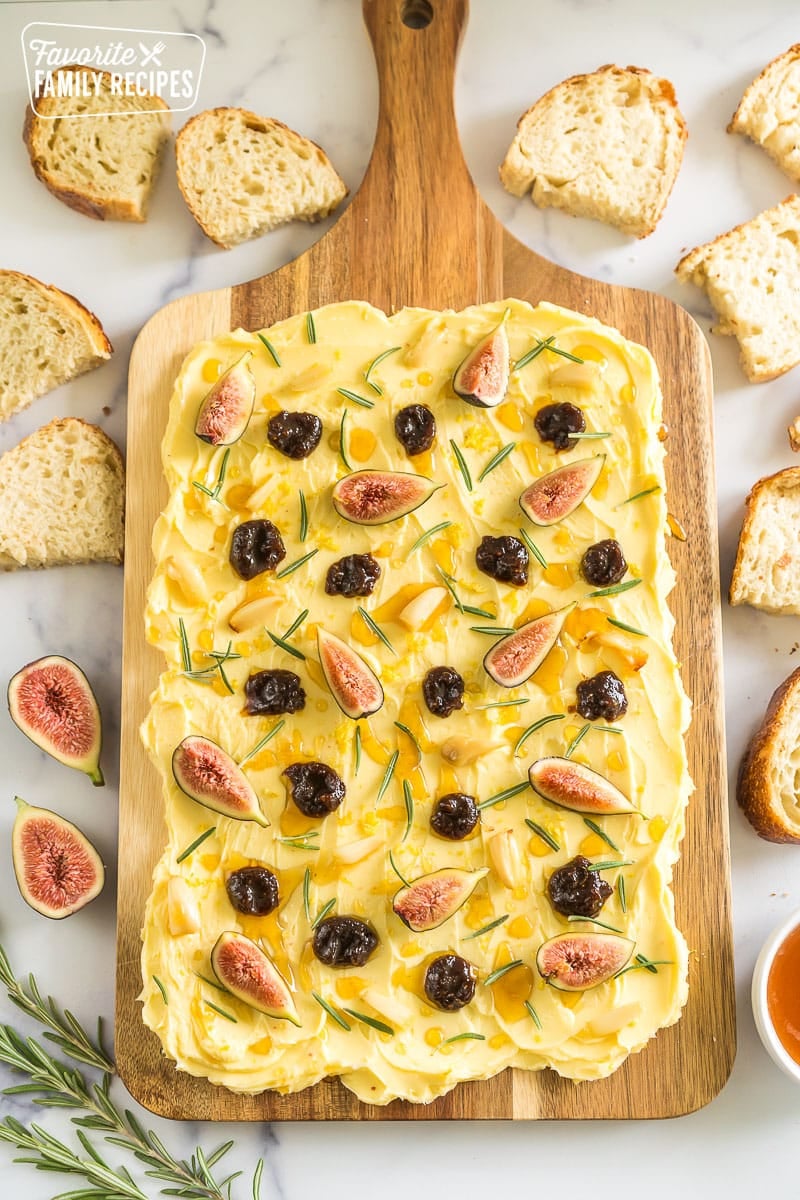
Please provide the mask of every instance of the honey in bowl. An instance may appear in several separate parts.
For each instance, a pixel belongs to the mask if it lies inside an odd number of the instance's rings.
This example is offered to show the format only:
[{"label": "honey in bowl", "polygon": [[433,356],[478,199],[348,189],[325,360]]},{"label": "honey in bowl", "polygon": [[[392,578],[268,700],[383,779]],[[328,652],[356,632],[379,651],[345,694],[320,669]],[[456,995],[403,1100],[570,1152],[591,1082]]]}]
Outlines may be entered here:
[{"label": "honey in bowl", "polygon": [[800,980],[800,924],[789,933],[776,952],[769,973],[767,983],[767,1005],[771,1022],[782,1045],[794,1062],[800,1064]]}]

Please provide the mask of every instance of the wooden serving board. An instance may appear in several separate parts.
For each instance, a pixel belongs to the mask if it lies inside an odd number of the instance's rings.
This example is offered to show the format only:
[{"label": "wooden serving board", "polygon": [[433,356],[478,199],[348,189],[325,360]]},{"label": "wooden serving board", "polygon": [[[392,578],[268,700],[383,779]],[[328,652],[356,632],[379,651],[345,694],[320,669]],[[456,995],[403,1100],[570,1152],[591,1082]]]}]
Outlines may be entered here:
[{"label": "wooden serving board", "polygon": [[[130,363],[119,863],[116,1053],[119,1070],[131,1093],[148,1109],[172,1118],[223,1120],[530,1118],[636,1118],[673,1116],[695,1110],[713,1099],[728,1078],[735,1051],[734,992],[730,919],[726,776],[721,701],[721,646],[709,355],[703,336],[688,314],[661,296],[620,288],[574,275],[534,254],[504,231],[477,194],[461,154],[452,100],[455,60],[467,13],[467,0],[362,0],[380,77],[380,111],[375,145],[365,180],[350,207],[326,236],[300,258],[263,279],[174,302],[152,317],[137,339]],[[406,304],[455,309],[508,296],[535,302],[545,299],[596,317],[650,348],[660,368],[669,431],[667,469],[669,506],[687,529],[687,542],[670,542],[678,582],[670,602],[677,621],[676,649],[695,712],[688,738],[690,770],[696,785],[675,884],[678,921],[692,948],[689,999],[683,1017],[606,1080],[575,1085],[550,1072],[508,1071],[487,1082],[464,1084],[427,1107],[397,1101],[386,1107],[364,1106],[334,1079],[294,1096],[237,1095],[176,1071],[140,1018],[140,931],[153,868],[165,841],[161,784],[141,745],[138,730],[163,662],[144,639],[145,589],[151,573],[150,532],[167,496],[158,455],[172,386],[184,356],[196,342],[240,326],[252,330],[326,303],[361,298],[389,311]]]}]

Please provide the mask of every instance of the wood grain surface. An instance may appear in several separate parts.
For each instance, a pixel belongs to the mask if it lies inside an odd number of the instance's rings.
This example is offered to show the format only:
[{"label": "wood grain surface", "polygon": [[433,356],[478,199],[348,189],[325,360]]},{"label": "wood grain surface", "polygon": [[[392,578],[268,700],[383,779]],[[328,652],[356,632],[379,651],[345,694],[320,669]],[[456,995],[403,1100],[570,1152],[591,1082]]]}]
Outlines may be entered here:
[{"label": "wood grain surface", "polygon": [[[363,0],[365,19],[374,47],[381,85],[378,132],[367,175],[354,201],[328,234],[297,260],[261,280],[173,302],[149,320],[136,341],[130,364],[123,682],[116,1039],[117,1064],[128,1089],[144,1106],[166,1117],[218,1120],[533,1118],[636,1118],[673,1116],[701,1108],[717,1094],[729,1075],[735,1051],[734,989],[730,919],[726,776],[721,701],[721,641],[709,355],[703,336],[688,314],[661,296],[616,287],[575,275],[537,256],[503,230],[477,194],[462,158],[453,112],[453,69],[467,13],[467,0],[431,0],[434,18],[426,28],[411,28],[402,19],[426,7],[420,0]],[[688,740],[690,770],[696,785],[675,884],[677,916],[691,949],[689,999],[683,1017],[606,1080],[574,1085],[553,1073],[508,1071],[486,1082],[462,1085],[427,1107],[398,1101],[386,1107],[364,1106],[334,1079],[294,1096],[237,1095],[176,1071],[140,1019],[140,934],[152,870],[166,840],[160,782],[141,745],[138,731],[163,662],[144,639],[145,589],[152,571],[150,532],[167,496],[158,457],[172,385],[182,359],[196,342],[240,326],[254,330],[308,308],[346,299],[363,299],[389,310],[408,304],[454,309],[507,296],[538,302],[542,298],[597,317],[651,348],[661,372],[669,436],[667,466],[669,507],[687,529],[687,541],[669,543],[679,582],[670,600],[677,622],[676,649],[694,712]]]}]

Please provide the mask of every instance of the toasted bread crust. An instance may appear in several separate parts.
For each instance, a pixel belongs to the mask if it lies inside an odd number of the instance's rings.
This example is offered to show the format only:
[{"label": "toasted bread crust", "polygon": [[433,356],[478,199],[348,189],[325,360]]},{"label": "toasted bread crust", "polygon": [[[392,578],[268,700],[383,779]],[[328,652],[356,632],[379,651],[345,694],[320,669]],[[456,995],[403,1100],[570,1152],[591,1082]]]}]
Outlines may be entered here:
[{"label": "toasted bread crust", "polygon": [[775,843],[800,844],[800,824],[791,823],[779,801],[776,791],[774,775],[777,756],[780,752],[777,742],[782,727],[790,721],[793,713],[800,707],[800,668],[797,668],[773,693],[760,726],[751,740],[740,764],[737,786],[737,800],[744,813],[760,837]]},{"label": "toasted bread crust", "polygon": [[7,269],[0,269],[0,276],[17,277],[25,280],[36,289],[46,294],[65,306],[85,329],[92,342],[99,357],[106,359],[113,353],[113,347],[96,315],[84,305],[73,295],[53,285],[47,284],[25,273]]},{"label": "toasted bread crust", "polygon": [[[753,528],[759,499],[762,494],[777,486],[784,488],[800,489],[800,466],[792,466],[781,470],[759,480],[752,486],[745,500],[745,513],[739,539],[729,591],[729,603],[734,606],[751,602],[746,598],[744,581],[745,559],[753,532]],[[781,609],[764,609],[778,613],[785,611]],[[798,596],[798,606],[800,606],[800,596]]]}]

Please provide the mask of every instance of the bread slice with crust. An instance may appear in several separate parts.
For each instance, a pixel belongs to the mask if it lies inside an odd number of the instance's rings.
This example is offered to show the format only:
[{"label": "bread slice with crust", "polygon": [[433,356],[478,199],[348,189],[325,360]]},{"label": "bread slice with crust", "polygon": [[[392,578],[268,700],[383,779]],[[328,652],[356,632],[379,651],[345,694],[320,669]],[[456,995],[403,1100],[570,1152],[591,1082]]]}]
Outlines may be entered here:
[{"label": "bread slice with crust", "polygon": [[800,197],[792,194],[779,204],[688,253],[677,265],[676,274],[681,281],[690,282],[705,290],[719,318],[715,333],[737,337],[742,367],[750,382],[764,382],[784,373],[800,363],[800,306],[797,300],[800,289]]},{"label": "bread slice with crust", "polygon": [[800,541],[797,536],[800,525],[800,465],[785,469],[758,481],[747,496],[745,516],[740,536],[730,589],[731,605],[748,604],[774,614],[800,614]]},{"label": "bread slice with crust", "polygon": [[626,234],[641,238],[653,232],[662,214],[680,168],[687,131],[671,83],[642,68],[605,65],[593,73],[573,76],[548,91],[519,119],[517,133],[499,170],[503,186],[514,196],[530,193],[535,205],[561,208],[573,215],[592,218],[613,225]]},{"label": "bread slice with crust", "polygon": [[220,247],[229,248],[292,220],[318,221],[329,215],[347,195],[347,188],[322,149],[275,119],[261,117],[245,109],[221,107],[199,113],[186,124],[176,138],[177,181],[190,211],[206,235]]},{"label": "bread slice with crust", "polygon": [[54,419],[0,457],[0,568],[8,570],[20,567],[44,567],[94,561],[121,562],[123,553],[124,471],[122,457],[114,442],[98,427],[75,418]]},{"label": "bread slice with crust", "polygon": [[36,96],[36,113],[29,104],[22,133],[35,174],[56,197],[70,207],[92,218],[141,222],[146,219],[148,204],[170,128],[169,107],[155,94],[115,94],[111,74],[69,64],[53,73],[56,88],[61,77],[79,91],[88,90],[91,95]]},{"label": "bread slice with crust", "polygon": [[110,357],[113,348],[96,317],[71,295],[19,272],[0,269],[0,327],[4,333],[0,341],[0,422],[41,396],[82,373],[92,369]]},{"label": "bread slice with crust", "polygon": [[728,132],[742,134],[763,148],[784,172],[796,182],[800,182],[800,44],[795,44],[782,54],[773,59],[747,88],[728,128]]},{"label": "bread slice with crust", "polygon": [[781,843],[800,843],[800,793],[798,789],[798,748],[800,744],[800,667],[780,685],[771,698],[761,725],[751,740],[740,766],[737,791],[738,802],[759,836],[769,841]]}]

